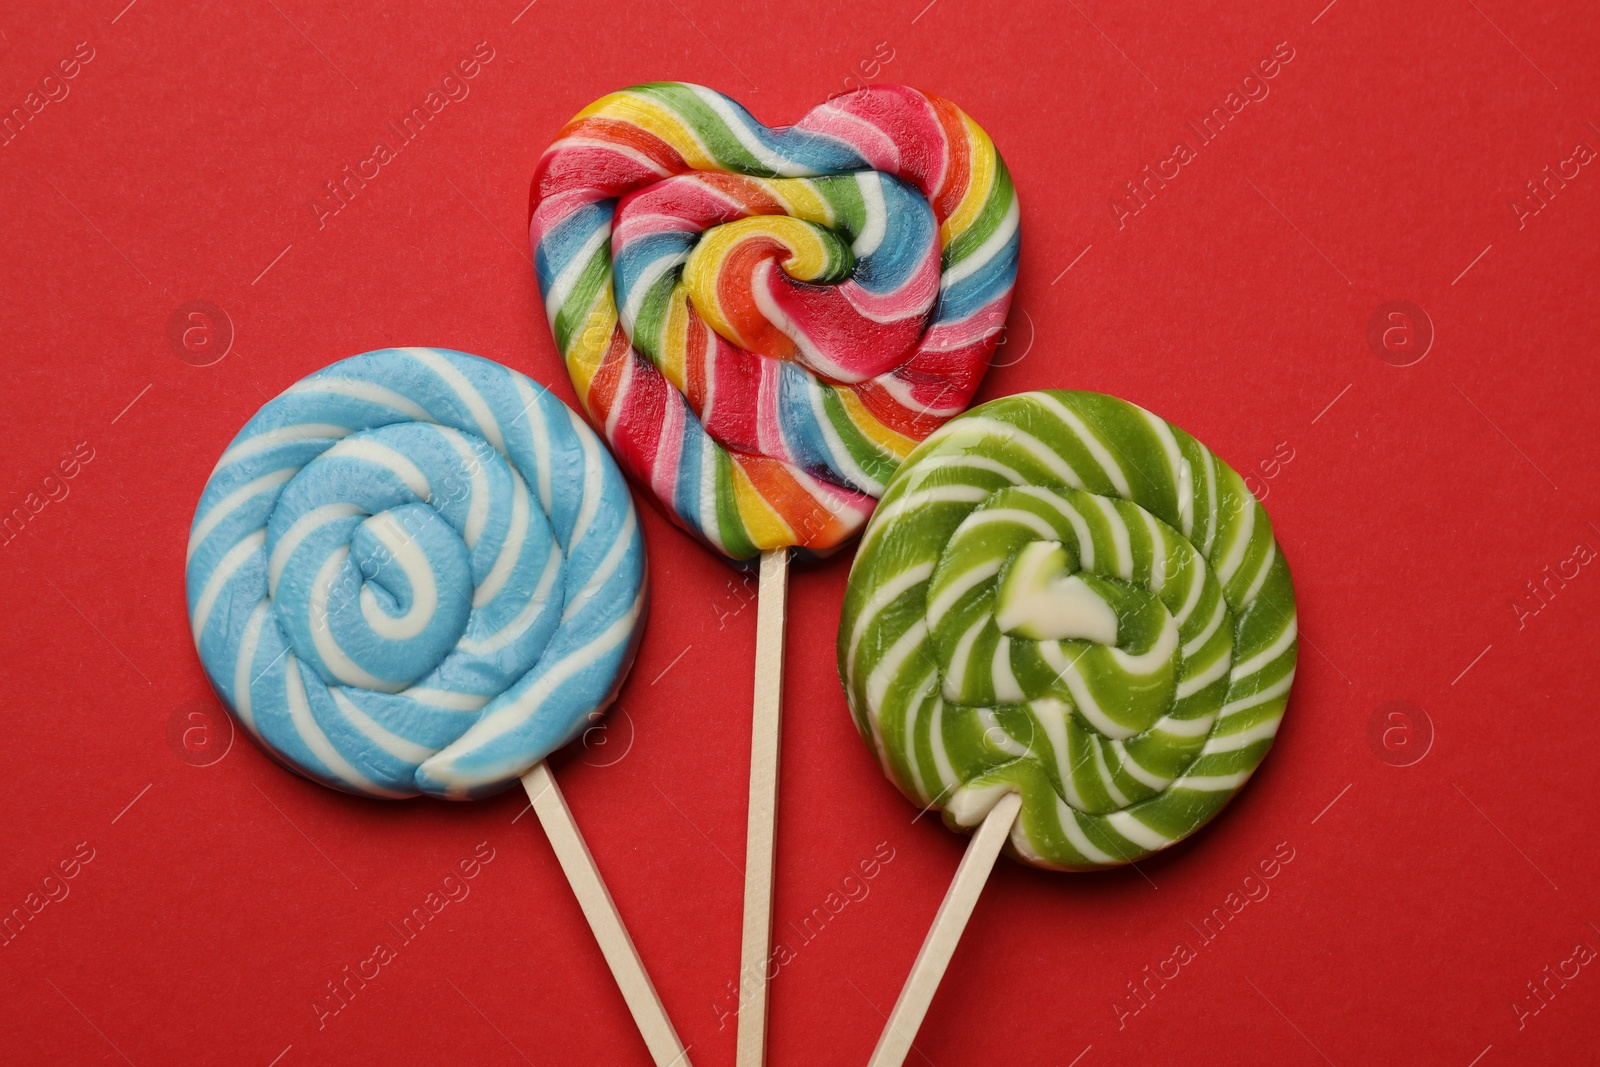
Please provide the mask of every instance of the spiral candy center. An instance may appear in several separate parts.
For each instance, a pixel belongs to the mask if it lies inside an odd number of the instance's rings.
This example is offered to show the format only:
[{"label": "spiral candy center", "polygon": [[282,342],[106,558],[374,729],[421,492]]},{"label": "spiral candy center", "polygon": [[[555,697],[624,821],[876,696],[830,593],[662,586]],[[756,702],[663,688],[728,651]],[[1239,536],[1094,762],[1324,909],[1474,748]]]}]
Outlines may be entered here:
[{"label": "spiral candy center", "polygon": [[[913,189],[886,174],[864,172],[853,176],[774,180],[729,176],[690,175],[676,178],[628,199],[621,209],[615,245],[625,327],[642,353],[676,352],[675,336],[656,333],[642,337],[629,310],[638,299],[628,286],[635,276],[656,277],[655,292],[642,297],[646,303],[689,304],[683,314],[701,316],[727,343],[753,354],[796,363],[827,384],[857,384],[889,371],[907,359],[924,330],[938,291],[939,261],[936,225],[931,208]],[[669,217],[684,228],[711,224],[699,234],[676,230],[695,242],[682,263],[682,289],[671,286],[680,256],[665,240],[640,244],[634,220],[645,214],[657,228]]]},{"label": "spiral candy center", "polygon": [[999,751],[1021,748],[1035,754],[1048,744],[1035,727],[1041,722],[1062,726],[1056,760],[1041,764],[1056,791],[1077,810],[1104,814],[1163,789],[1201,742],[1219,706],[1231,655],[1231,619],[1218,584],[1188,541],[1131,501],[1110,500],[1069,487],[1000,489],[966,516],[940,554],[928,588],[927,625],[939,653],[946,713],[994,720],[1012,746],[992,732],[985,736]]},{"label": "spiral candy center", "polygon": [[[528,490],[520,475],[482,438],[429,424],[400,424],[346,436],[299,471],[281,495],[267,526],[268,592],[295,654],[327,683],[397,694],[436,670],[470,636],[475,648],[493,633],[505,638],[505,682],[535,664],[555,621],[548,591],[561,589],[560,554],[551,552],[552,534],[542,511],[527,508]],[[503,626],[524,612],[528,617],[509,633]],[[542,586],[546,595],[521,599]]]}]

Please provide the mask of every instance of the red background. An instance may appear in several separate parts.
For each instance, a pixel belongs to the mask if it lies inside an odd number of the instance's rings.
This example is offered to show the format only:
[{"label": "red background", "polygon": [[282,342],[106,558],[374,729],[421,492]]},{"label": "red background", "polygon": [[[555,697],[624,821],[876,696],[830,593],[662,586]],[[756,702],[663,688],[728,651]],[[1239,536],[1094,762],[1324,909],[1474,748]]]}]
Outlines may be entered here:
[{"label": "red background", "polygon": [[[1193,432],[1260,486],[1297,580],[1303,638],[1300,671],[1275,753],[1216,825],[1136,872],[1060,876],[1001,862],[955,958],[910,1062],[938,1064],[1531,1063],[1589,1060],[1600,1030],[1600,975],[1585,967],[1540,1008],[1524,985],[1600,939],[1593,680],[1600,575],[1575,560],[1600,548],[1595,456],[1600,180],[1591,163],[1521,224],[1509,201],[1581,141],[1600,146],[1600,27],[1587,5],[1476,0],[1299,0],[1283,5],[925,2],[784,4],[746,13],[709,0],[666,0],[614,12],[564,0],[426,4],[31,2],[0,16],[0,107],[13,108],[82,40],[95,56],[0,152],[5,509],[61,491],[0,548],[4,722],[0,907],[9,913],[83,840],[94,858],[0,950],[5,1060],[46,1063],[647,1063],[645,1053],[543,835],[519,794],[463,806],[357,801],[284,774],[241,735],[221,759],[217,720],[181,740],[189,703],[209,697],[187,630],[182,583],[186,531],[202,484],[225,443],[265,399],[324,363],[385,344],[444,344],[501,360],[572,396],[541,313],[524,247],[528,181],[540,151],[567,117],[601,93],[641,80],[688,79],[732,93],[768,124],[790,122],[855,76],[913,84],[956,100],[993,135],[1020,188],[1025,241],[1010,336],[981,398],[1047,385],[1105,390],[1149,407]],[[735,1026],[717,1008],[737,970],[754,611],[733,572],[645,506],[655,603],[638,663],[608,729],[555,759],[558,775],[695,1064],[732,1064]],[[792,578],[776,914],[781,938],[883,841],[894,859],[782,969],[772,988],[771,1063],[864,1063],[965,844],[888,787],[851,727],[832,665],[848,553]],[[1119,230],[1109,201],[1285,40],[1296,56],[1214,142]],[[495,57],[398,157],[322,227],[308,204],[482,40]],[[439,917],[320,1029],[312,1002],[484,840],[495,857]],[[1136,1015],[1125,983],[1157,964],[1282,841],[1295,858]],[[1421,362],[1396,368],[1368,347],[1367,319],[1391,299],[1422,306],[1437,335]],[[175,308],[197,298],[219,306],[235,337],[216,363],[218,333],[168,334]],[[1421,718],[1368,740],[1373,712],[1398,699],[1423,708],[1432,743]],[[79,441],[94,453],[69,481],[44,478]],[[1525,583],[1566,562],[1569,579],[1532,601]]]}]

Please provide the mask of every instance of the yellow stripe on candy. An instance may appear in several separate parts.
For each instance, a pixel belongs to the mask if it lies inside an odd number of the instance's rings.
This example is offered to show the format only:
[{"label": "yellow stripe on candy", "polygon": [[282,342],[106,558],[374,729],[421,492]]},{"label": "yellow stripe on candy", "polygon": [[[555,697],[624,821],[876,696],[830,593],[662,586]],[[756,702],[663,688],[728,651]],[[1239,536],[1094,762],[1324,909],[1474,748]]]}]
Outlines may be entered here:
[{"label": "yellow stripe on candy", "polygon": [[608,109],[620,101],[628,99],[631,94],[626,91],[619,91],[602,96],[583,108],[570,120],[569,125],[590,117],[608,113]]},{"label": "yellow stripe on candy", "polygon": [[685,161],[692,170],[722,171],[724,167],[713,158],[691,129],[676,112],[647,97],[625,91],[608,95],[580,112],[574,121],[595,117],[599,117],[635,125],[670,145]]},{"label": "yellow stripe on candy", "polygon": [[681,281],[676,284],[670,297],[658,368],[678,392],[688,394],[687,368],[688,329],[690,318],[689,295]]},{"label": "yellow stripe on candy", "polygon": [[602,287],[582,328],[573,335],[564,358],[579,396],[587,396],[590,386],[608,348],[617,323],[617,315],[610,287]]},{"label": "yellow stripe on candy", "polygon": [[957,207],[941,228],[941,248],[947,247],[958,236],[972,226],[981,212],[989,196],[995,180],[995,163],[998,157],[992,142],[986,133],[963,112],[962,119],[969,145],[970,172],[967,190]]},{"label": "yellow stripe on candy", "polygon": [[853,424],[884,453],[894,456],[898,460],[903,460],[917,445],[916,441],[884,425],[865,407],[855,393],[849,389],[834,387],[834,392]]},{"label": "yellow stripe on candy", "polygon": [[[735,223],[713,228],[705,232],[685,262],[679,286],[708,325],[726,338],[742,347],[748,347],[748,343],[732,326],[722,308],[717,284],[727,256],[740,241],[752,234]],[[744,219],[742,223],[754,220]]]},{"label": "yellow stripe on candy", "polygon": [[773,179],[763,183],[774,198],[781,202],[790,216],[828,227],[833,227],[835,220],[831,205],[819,195],[811,181],[799,179]]},{"label": "yellow stripe on candy", "polygon": [[735,502],[740,518],[751,541],[759,548],[765,549],[794,543],[794,532],[765,499],[739,463],[732,461],[731,466]]},{"label": "yellow stripe on candy", "polygon": [[751,348],[752,341],[739,332],[721,302],[718,283],[729,257],[740,245],[753,240],[767,239],[782,246],[789,253],[782,265],[786,274],[801,280],[815,280],[828,275],[839,263],[831,252],[837,241],[830,245],[822,231],[815,224],[787,216],[750,216],[706,231],[687,259],[681,279],[696,310],[717,333],[743,348]]}]

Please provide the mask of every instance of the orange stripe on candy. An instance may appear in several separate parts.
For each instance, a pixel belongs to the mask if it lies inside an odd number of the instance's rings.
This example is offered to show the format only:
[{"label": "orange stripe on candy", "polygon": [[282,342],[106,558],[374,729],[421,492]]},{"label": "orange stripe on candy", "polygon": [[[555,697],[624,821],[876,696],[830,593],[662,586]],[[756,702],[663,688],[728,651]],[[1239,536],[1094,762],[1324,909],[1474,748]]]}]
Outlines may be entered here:
[{"label": "orange stripe on candy", "polygon": [[789,544],[817,547],[832,547],[854,531],[840,521],[831,508],[819,501],[790,471],[786,464],[773,458],[730,452],[735,472],[734,485],[740,514],[753,541],[763,549]]},{"label": "orange stripe on candy", "polygon": [[763,550],[792,542],[793,531],[769,500],[768,491],[777,487],[766,469],[778,463],[770,458],[729,451],[735,502],[741,520],[751,541]]},{"label": "orange stripe on candy", "polygon": [[616,399],[617,388],[626,365],[625,361],[631,356],[631,346],[620,324],[613,331],[609,344],[590,382],[589,387],[583,396],[584,405],[594,419],[602,426],[606,423],[611,408]]},{"label": "orange stripe on candy", "polygon": [[573,121],[561,131],[560,138],[579,137],[631,149],[638,152],[672,173],[683,173],[691,169],[683,157],[671,144],[633,123],[599,116],[593,116]]},{"label": "orange stripe on candy", "polygon": [[707,388],[707,350],[709,329],[699,314],[690,314],[688,318],[684,357],[685,395],[692,410],[698,413],[703,412]]},{"label": "orange stripe on candy", "polygon": [[[961,112],[954,105],[940,97],[930,96],[929,100],[946,138],[950,157],[943,183],[931,201],[937,220],[942,224],[953,214],[967,190],[970,178],[971,146]],[[941,231],[942,239],[946,245],[949,237]]]}]

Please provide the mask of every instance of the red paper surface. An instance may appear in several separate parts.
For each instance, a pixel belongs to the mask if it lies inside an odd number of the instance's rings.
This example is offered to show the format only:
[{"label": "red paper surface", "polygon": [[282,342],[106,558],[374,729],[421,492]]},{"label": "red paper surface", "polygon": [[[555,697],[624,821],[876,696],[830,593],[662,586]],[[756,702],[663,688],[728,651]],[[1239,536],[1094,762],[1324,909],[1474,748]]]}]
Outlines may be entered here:
[{"label": "red paper surface", "polygon": [[[222,726],[189,638],[182,585],[186,528],[215,457],[262,401],[326,362],[387,344],[444,344],[501,360],[572,396],[540,310],[525,246],[527,181],[558,126],[597,95],[637,81],[686,78],[736,95],[763,121],[782,124],[856,79],[906,82],[958,101],[1000,145],[1020,190],[1025,240],[1010,335],[979,399],[1042,386],[1097,388],[1150,407],[1203,439],[1262,492],[1296,577],[1303,637],[1299,674],[1277,748],[1215,825],[1136,872],[1060,876],[1001,862],[957,952],[911,1061],[931,1064],[1544,1063],[1589,1062],[1600,1030],[1600,948],[1593,685],[1600,540],[1596,451],[1600,171],[1570,159],[1600,142],[1595,14],[1581,3],[1299,1],[1285,5],[1042,3],[783,4],[752,12],[698,0],[621,8],[554,0],[416,5],[101,0],[11,5],[0,24],[0,105],[14,116],[0,153],[4,509],[27,520],[0,545],[4,719],[0,908],[27,912],[0,940],[0,1042],[6,1062],[645,1064],[648,1058],[536,821],[516,794],[470,805],[360,801],[291,777]],[[639,662],[606,729],[556,759],[557,773],[695,1064],[732,1064],[753,633],[752,586],[643,504],[656,595]],[[833,661],[848,553],[792,578],[775,933],[795,950],[772,986],[771,1063],[864,1063],[965,845],[885,782],[849,722]],[[476,47],[494,58],[335,214],[327,190]],[[410,942],[392,929],[483,842],[494,858]],[[1190,128],[1274,52],[1293,55],[1209,144]],[[1136,213],[1111,205],[1182,139],[1195,153]],[[325,999],[382,941],[398,948],[373,979]],[[889,855],[857,900],[843,897],[843,877],[877,853]],[[1229,901],[1240,908],[1210,941],[1196,929]]]}]

